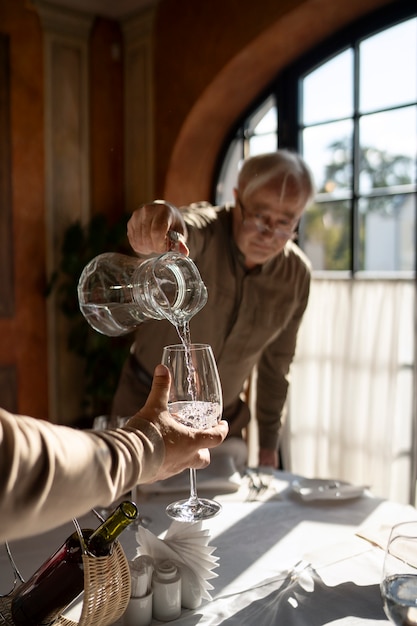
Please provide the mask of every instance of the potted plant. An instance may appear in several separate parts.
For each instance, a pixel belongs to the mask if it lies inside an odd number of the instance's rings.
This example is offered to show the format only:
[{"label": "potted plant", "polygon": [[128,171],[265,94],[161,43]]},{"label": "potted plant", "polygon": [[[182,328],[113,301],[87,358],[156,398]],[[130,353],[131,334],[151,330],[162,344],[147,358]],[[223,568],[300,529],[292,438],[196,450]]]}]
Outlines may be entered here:
[{"label": "potted plant", "polygon": [[86,264],[93,258],[101,253],[111,251],[131,254],[126,235],[126,226],[128,218],[126,214],[111,224],[109,219],[102,214],[95,214],[85,227],[78,221],[70,225],[64,233],[59,266],[53,275],[48,287],[48,294],[55,292],[59,309],[69,322],[68,349],[80,358],[84,368],[83,387],[81,394],[81,425],[90,426],[93,418],[98,415],[109,414],[113,397],[123,363],[127,356],[131,340],[128,336],[120,337],[108,337],[93,330],[82,315],[79,308],[77,292],[78,280]]}]

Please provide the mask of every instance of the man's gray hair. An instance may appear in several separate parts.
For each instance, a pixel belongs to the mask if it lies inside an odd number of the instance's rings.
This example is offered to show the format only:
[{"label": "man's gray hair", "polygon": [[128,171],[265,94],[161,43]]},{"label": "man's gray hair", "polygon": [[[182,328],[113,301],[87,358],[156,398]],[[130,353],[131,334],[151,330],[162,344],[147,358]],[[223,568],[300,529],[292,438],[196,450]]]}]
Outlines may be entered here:
[{"label": "man's gray hair", "polygon": [[276,188],[282,200],[288,194],[299,197],[300,205],[304,207],[313,201],[315,194],[315,187],[311,171],[303,159],[298,153],[283,149],[275,152],[257,155],[248,158],[244,161],[238,176],[238,188],[240,193],[245,196],[251,193],[260,187],[268,186]]}]

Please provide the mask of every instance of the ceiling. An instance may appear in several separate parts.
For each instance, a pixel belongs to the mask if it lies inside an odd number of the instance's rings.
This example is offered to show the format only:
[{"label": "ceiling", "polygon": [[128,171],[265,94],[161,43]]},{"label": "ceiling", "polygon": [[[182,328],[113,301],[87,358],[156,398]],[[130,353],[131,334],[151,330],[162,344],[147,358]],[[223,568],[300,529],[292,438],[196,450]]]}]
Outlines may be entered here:
[{"label": "ceiling", "polygon": [[49,0],[49,4],[61,7],[73,9],[114,19],[120,19],[137,12],[156,3],[159,0]]}]

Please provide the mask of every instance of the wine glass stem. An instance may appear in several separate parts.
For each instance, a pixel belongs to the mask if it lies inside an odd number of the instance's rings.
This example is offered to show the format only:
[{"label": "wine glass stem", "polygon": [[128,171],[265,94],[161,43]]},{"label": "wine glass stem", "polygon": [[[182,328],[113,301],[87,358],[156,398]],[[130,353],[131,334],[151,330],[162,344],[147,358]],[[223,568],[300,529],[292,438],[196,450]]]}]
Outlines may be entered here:
[{"label": "wine glass stem", "polygon": [[197,488],[196,485],[196,470],[192,468],[190,468],[190,500],[194,502],[198,502]]}]

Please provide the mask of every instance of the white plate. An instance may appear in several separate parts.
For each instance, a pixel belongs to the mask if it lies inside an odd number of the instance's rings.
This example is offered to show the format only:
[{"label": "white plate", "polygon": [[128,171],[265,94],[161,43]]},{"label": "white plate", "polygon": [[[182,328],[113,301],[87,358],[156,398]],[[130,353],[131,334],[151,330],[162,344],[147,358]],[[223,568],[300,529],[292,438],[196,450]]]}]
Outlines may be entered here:
[{"label": "white plate", "polygon": [[368,486],[358,486],[352,485],[346,482],[336,480],[314,479],[301,479],[292,482],[291,489],[305,501],[322,500],[329,500],[333,501],[351,499],[363,496]]}]

